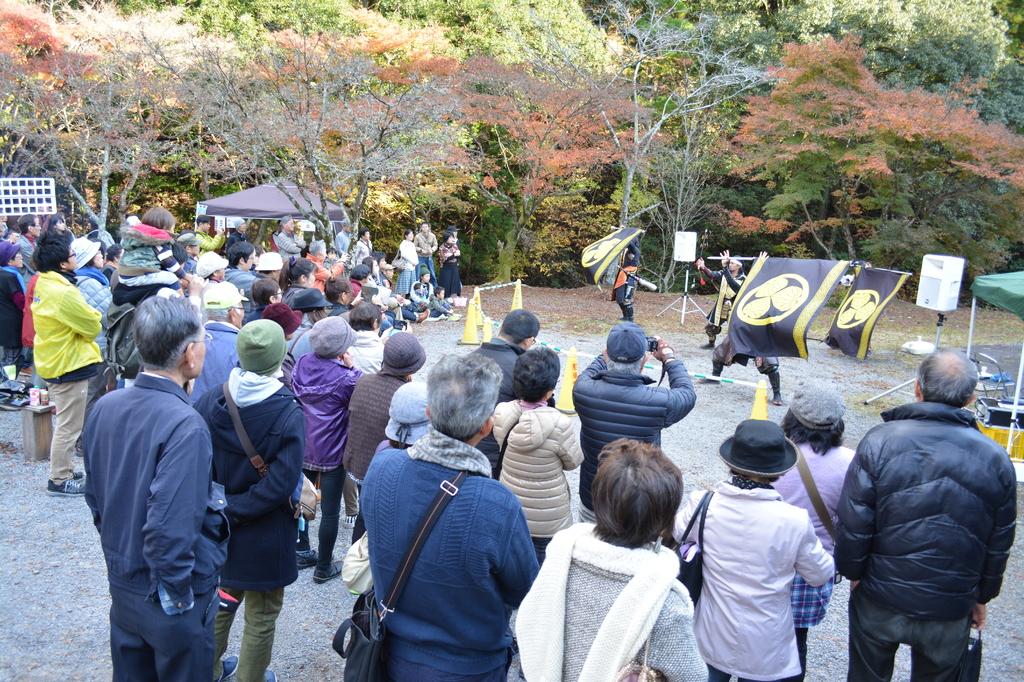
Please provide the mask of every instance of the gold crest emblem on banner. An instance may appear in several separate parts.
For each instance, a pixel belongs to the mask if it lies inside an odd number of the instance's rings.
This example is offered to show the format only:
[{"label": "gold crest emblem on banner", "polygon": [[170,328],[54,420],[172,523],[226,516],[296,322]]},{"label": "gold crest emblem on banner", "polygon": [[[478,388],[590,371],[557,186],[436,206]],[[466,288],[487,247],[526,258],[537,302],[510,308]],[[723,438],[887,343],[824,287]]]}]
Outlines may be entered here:
[{"label": "gold crest emblem on banner", "polygon": [[851,329],[864,323],[874,312],[877,308],[881,299],[880,295],[877,291],[868,289],[860,289],[849,296],[840,308],[837,315],[836,326],[841,329]]},{"label": "gold crest emblem on banner", "polygon": [[753,326],[763,326],[776,323],[786,318],[799,309],[808,299],[810,290],[807,280],[802,276],[791,273],[785,273],[774,277],[751,290],[738,305],[736,313],[743,322]]}]

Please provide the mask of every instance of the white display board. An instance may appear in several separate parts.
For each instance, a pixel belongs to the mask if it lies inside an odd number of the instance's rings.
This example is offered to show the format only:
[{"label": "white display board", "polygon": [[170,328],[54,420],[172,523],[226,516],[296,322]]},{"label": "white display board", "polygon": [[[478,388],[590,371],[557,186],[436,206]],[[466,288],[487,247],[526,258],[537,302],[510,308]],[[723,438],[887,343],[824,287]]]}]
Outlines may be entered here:
[{"label": "white display board", "polygon": [[48,215],[57,212],[54,180],[50,178],[0,178],[0,215],[11,216],[18,216],[27,214]]},{"label": "white display board", "polygon": [[678,262],[693,262],[696,258],[697,232],[676,232],[674,240],[673,259]]}]

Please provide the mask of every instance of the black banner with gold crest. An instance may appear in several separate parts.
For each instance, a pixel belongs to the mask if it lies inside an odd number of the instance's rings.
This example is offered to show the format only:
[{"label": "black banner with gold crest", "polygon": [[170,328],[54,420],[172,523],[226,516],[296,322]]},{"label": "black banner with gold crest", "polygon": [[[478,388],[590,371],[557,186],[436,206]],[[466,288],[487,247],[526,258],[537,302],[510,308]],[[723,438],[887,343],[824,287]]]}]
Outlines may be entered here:
[{"label": "black banner with gold crest", "polygon": [[598,284],[611,265],[616,262],[622,252],[634,238],[644,231],[638,228],[619,228],[600,240],[585,247],[581,256],[581,265],[587,269],[590,281],[594,284]]},{"label": "black banner with gold crest", "polygon": [[900,289],[908,277],[909,273],[873,268],[859,268],[856,276],[845,299],[838,309],[832,321],[826,340],[830,347],[839,349],[845,354],[863,360],[867,354],[873,329],[882,311]]},{"label": "black banner with gold crest", "polygon": [[807,359],[806,334],[815,317],[826,302],[848,266],[848,261],[816,260],[777,258],[761,258],[754,263],[735,301],[729,325],[729,337],[735,352],[751,356],[798,357]]}]

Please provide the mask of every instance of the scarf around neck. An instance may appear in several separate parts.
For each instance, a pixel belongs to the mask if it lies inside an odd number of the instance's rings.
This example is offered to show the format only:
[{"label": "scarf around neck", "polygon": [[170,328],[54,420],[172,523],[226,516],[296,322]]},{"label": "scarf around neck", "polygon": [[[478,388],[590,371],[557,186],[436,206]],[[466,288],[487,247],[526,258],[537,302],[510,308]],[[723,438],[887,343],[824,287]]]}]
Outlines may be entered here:
[{"label": "scarf around neck", "polygon": [[20,272],[14,267],[10,265],[6,265],[4,266],[0,266],[0,270],[9,272],[14,275],[20,287],[22,294],[26,294],[26,286],[23,278]]},{"label": "scarf around neck", "polygon": [[492,473],[491,465],[486,456],[474,447],[443,434],[436,430],[431,426],[425,435],[406,451],[411,459],[429,462],[448,468],[490,478]]},{"label": "scarf around neck", "polygon": [[103,286],[109,286],[109,279],[98,269],[92,265],[88,265],[77,269],[75,272],[80,277],[85,277],[90,278],[98,282]]}]

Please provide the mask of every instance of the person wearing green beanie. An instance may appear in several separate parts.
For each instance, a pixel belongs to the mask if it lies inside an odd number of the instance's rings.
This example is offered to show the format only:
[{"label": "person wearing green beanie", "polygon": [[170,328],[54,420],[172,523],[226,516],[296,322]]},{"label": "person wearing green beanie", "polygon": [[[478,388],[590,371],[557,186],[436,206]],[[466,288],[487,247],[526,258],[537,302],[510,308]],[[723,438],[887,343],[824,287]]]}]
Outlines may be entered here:
[{"label": "person wearing green beanie", "polygon": [[273,377],[278,373],[287,350],[284,332],[280,325],[270,320],[261,319],[245,324],[238,335],[236,348],[242,370],[264,376]]},{"label": "person wearing green beanie", "polygon": [[[195,406],[208,425],[213,446],[213,479],[224,487],[227,504],[225,511],[233,529],[228,544],[227,559],[221,573],[222,590],[245,604],[245,625],[239,655],[223,658],[235,613],[221,609],[215,620],[215,662],[210,679],[225,679],[234,675],[241,680],[277,679],[269,669],[277,618],[283,606],[284,589],[298,578],[295,547],[298,528],[293,509],[305,451],[305,417],[291,391],[281,382],[281,365],[287,351],[284,333],[278,322],[258,319],[242,327],[237,336],[236,349],[240,366],[232,369],[225,385],[209,389]],[[243,446],[230,412],[229,399],[237,406],[240,426],[265,464],[264,473],[259,472]]]}]

